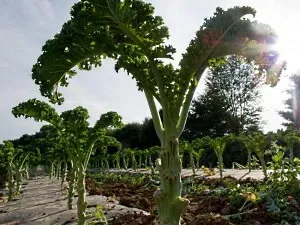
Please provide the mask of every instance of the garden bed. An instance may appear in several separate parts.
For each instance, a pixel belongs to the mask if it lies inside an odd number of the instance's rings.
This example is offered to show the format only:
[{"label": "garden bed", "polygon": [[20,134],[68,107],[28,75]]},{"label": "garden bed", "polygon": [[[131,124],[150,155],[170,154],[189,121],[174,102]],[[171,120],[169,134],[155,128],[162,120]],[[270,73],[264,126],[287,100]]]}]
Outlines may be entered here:
[{"label": "garden bed", "polygon": [[[250,178],[244,180],[240,180],[229,176],[222,180],[215,178],[205,178],[205,177],[194,179],[190,177],[183,180],[184,184],[183,195],[190,200],[190,204],[182,216],[182,224],[189,225],[227,225],[231,224],[242,225],[269,225],[280,224],[283,219],[269,212],[266,206],[261,200],[254,203],[246,202],[245,207],[240,210],[245,202],[245,197],[237,193],[228,192],[229,188],[239,185],[255,189],[263,182]],[[144,182],[140,181],[134,183],[134,179],[129,178],[127,182],[125,177],[130,175],[122,174],[120,180],[112,175],[106,175],[112,177],[107,179],[103,179],[104,174],[97,178],[97,174],[94,178],[88,178],[86,181],[88,191],[90,195],[103,195],[108,197],[112,197],[118,200],[120,204],[129,207],[138,208],[150,213],[150,215],[136,213],[132,214],[124,214],[111,220],[109,224],[119,225],[157,224],[157,207],[153,195],[157,188],[152,184],[148,182],[149,178],[145,178]],[[295,213],[291,208],[291,213]]]},{"label": "garden bed", "polygon": [[[241,180],[234,177],[228,176],[221,180],[215,177],[184,176],[182,195],[190,200],[190,204],[183,214],[181,224],[188,225],[232,224],[237,225],[264,225],[287,224],[294,225],[299,218],[300,207],[296,207],[300,197],[290,192],[279,192],[288,187],[274,182],[270,185],[261,180],[249,178]],[[87,213],[91,215],[89,221],[95,221],[95,210],[97,206],[101,205],[110,225],[124,225],[157,224],[157,207],[153,195],[159,186],[159,180],[157,176],[152,176],[147,174],[116,172],[112,173],[105,173],[89,174],[86,179],[87,197],[88,204]],[[59,180],[44,178],[40,179],[29,180],[28,185],[23,186],[22,193],[16,200],[8,203],[0,203],[0,224],[26,224],[30,225],[39,224],[76,224],[76,207],[72,210],[67,210],[66,190],[67,184],[61,189]],[[246,192],[254,193],[257,198],[255,202],[248,202],[244,205]],[[265,199],[261,199],[259,191],[267,193]],[[273,187],[280,188],[273,191]],[[274,203],[278,204],[279,208]]]}]

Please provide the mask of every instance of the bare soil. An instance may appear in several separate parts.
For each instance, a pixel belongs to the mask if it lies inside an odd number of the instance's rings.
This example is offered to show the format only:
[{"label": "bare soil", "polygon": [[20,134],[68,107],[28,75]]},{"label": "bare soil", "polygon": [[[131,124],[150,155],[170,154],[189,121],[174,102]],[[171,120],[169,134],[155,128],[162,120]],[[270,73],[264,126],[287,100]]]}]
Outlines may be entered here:
[{"label": "bare soil", "polygon": [[[274,225],[277,221],[269,215],[263,205],[255,206],[248,208],[254,211],[246,215],[239,219],[225,219],[222,215],[234,214],[239,213],[238,208],[230,206],[229,199],[226,197],[219,197],[203,194],[191,194],[184,196],[191,201],[188,207],[184,212],[182,219],[182,224],[185,225],[261,225]],[[139,208],[150,213],[150,215],[140,214],[124,214],[112,220],[111,224],[116,225],[132,225],[147,224],[152,225],[157,224],[157,209],[155,201],[153,197],[156,188],[148,187],[144,185],[135,185],[128,183],[123,183],[107,182],[100,184],[91,179],[87,179],[86,183],[89,193],[95,195],[113,196],[115,198],[124,206]],[[217,178],[202,178],[201,181],[205,183],[205,185],[212,187],[218,187],[225,186],[225,182]],[[227,177],[231,182],[242,183],[247,183],[257,185],[260,181],[249,178],[239,181],[233,177]]]}]

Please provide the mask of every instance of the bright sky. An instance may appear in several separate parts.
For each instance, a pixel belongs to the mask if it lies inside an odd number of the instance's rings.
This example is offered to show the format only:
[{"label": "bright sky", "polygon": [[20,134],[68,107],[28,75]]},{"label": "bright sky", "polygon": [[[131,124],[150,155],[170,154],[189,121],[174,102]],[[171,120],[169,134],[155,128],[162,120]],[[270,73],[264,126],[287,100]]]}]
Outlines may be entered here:
[{"label": "bright sky", "polygon": [[[25,133],[32,134],[39,130],[41,124],[29,119],[15,119],[11,113],[11,108],[19,103],[31,98],[45,99],[41,98],[37,87],[31,79],[31,68],[40,54],[42,45],[56,33],[60,31],[61,25],[68,19],[71,5],[77,1],[71,0],[67,1],[55,0],[0,0],[0,28],[1,32],[0,39],[1,46],[0,57],[0,141],[19,137]],[[200,1],[196,0],[147,0],[155,6],[157,14],[163,16],[166,24],[170,29],[171,37],[170,41],[177,49],[178,54],[176,58],[177,62],[205,18],[212,15],[216,7],[228,8],[237,5],[248,5],[254,7],[257,11],[257,19],[272,26],[277,30],[280,40],[278,47],[282,52],[282,57],[288,59],[289,73],[299,70],[297,55],[300,51],[300,34],[298,23],[300,15],[300,2],[296,0],[233,0],[229,1],[219,0]],[[106,61],[101,68],[88,72],[82,72],[72,80],[68,88],[63,90],[65,101],[63,106],[57,108],[60,112],[81,105],[89,110],[91,117],[91,122],[95,121],[101,114],[111,110],[116,111],[123,117],[125,122],[141,121],[150,114],[143,92],[138,92],[134,81],[124,74],[115,74],[112,61]],[[264,109],[263,118],[266,122],[265,131],[276,129],[280,127],[281,119],[276,112],[282,108],[282,100],[284,96],[284,91],[288,85],[287,79],[283,79],[276,88],[264,90],[263,103]],[[203,85],[198,88],[199,94]]]}]

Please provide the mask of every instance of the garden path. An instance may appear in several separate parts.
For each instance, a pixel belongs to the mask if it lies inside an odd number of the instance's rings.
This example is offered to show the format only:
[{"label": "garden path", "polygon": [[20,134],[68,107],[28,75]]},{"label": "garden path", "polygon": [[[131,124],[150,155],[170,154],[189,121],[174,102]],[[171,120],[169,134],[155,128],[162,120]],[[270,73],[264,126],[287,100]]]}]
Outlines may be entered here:
[{"label": "garden path", "polygon": [[[28,225],[63,225],[76,224],[76,196],[75,199],[75,207],[72,211],[67,209],[67,182],[61,190],[60,181],[53,179],[51,180],[44,177],[33,179],[28,181],[27,185],[23,185],[21,195],[13,201],[4,203],[0,203],[0,225],[17,225],[21,224]],[[95,195],[97,196],[87,196],[88,207],[87,212],[94,215],[95,210],[97,205],[103,205],[106,213],[107,219],[109,219],[118,214],[128,213],[128,211],[135,211],[140,212],[140,210],[119,205],[117,201],[103,196]]]}]

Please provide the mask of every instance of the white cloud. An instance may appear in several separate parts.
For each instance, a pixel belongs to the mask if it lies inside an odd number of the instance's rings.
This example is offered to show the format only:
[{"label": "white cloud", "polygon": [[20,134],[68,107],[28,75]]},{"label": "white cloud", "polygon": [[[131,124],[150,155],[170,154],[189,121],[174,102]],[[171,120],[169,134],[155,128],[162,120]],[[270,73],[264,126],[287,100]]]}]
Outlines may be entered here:
[{"label": "white cloud", "polygon": [[36,25],[43,26],[47,26],[47,23],[54,20],[54,10],[52,5],[50,1],[48,0],[29,0],[31,1],[25,0],[21,0],[19,4],[20,4],[22,8],[23,16],[27,16],[28,21],[35,21]]}]

